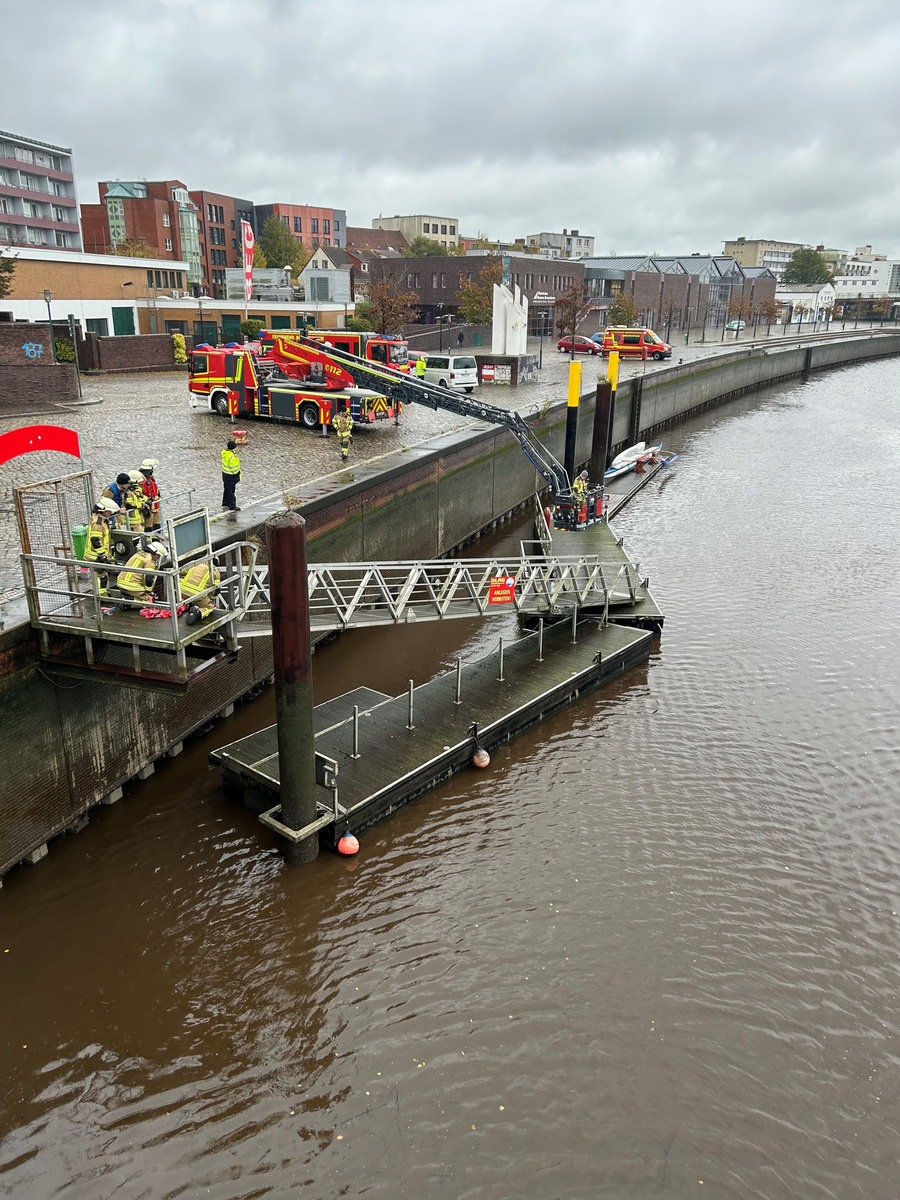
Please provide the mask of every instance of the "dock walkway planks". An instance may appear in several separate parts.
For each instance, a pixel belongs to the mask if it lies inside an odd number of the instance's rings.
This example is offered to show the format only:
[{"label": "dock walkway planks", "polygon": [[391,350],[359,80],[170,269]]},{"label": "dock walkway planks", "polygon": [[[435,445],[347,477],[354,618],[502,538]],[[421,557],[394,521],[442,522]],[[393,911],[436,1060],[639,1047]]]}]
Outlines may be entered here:
[{"label": "dock walkway planks", "polygon": [[[537,662],[538,636],[536,631],[503,648],[503,680],[499,680],[499,652],[462,667],[461,704],[455,704],[457,682],[455,670],[414,689],[413,728],[409,728],[409,695],[388,698],[370,689],[359,689],[315,709],[316,752],[338,762],[338,799],[344,814],[321,834],[332,845],[348,827],[356,834],[469,765],[474,749],[470,728],[477,723],[479,744],[490,750],[573,701],[578,696],[650,657],[651,633],[585,619],[578,623],[575,644],[572,640],[572,622],[565,619],[543,630],[543,661]],[[272,807],[280,802],[276,730],[273,726],[212,752],[210,762],[225,769],[228,788],[241,788],[254,808],[267,798]],[[352,705],[359,704],[359,758],[354,759]],[[332,793],[320,787],[321,809],[331,809]]]}]

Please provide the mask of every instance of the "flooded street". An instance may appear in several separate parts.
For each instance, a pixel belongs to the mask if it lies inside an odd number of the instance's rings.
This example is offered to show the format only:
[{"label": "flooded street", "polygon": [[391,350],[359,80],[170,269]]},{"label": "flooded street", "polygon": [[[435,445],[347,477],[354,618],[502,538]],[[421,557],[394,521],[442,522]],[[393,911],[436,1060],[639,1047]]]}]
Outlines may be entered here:
[{"label": "flooded street", "polygon": [[[895,1200],[900,1194],[900,820],[900,487],[900,363],[889,359],[820,375],[723,405],[666,436],[680,456],[616,520],[668,620],[651,662],[497,751],[488,772],[465,773],[366,834],[357,860],[324,854],[309,868],[288,868],[256,816],[224,800],[207,752],[274,719],[271,692],[243,705],[74,836],[58,840],[38,868],[13,870],[0,893],[0,1194],[36,1200],[251,1200],[289,1196],[483,1200],[699,1197],[703,1200]],[[394,694],[494,645],[509,618],[350,633],[315,656],[317,701],[364,683]]]}]

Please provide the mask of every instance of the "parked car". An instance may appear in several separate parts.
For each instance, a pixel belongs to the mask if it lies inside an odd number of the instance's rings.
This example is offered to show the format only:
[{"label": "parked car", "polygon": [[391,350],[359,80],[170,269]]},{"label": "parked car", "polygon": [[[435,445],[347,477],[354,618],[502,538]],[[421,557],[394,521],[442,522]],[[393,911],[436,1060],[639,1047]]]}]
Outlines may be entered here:
[{"label": "parked car", "polygon": [[726,330],[733,331],[742,331],[745,327],[745,322],[742,320],[732,320],[726,324]]},{"label": "parked car", "polygon": [[599,331],[591,335],[590,334],[590,339],[602,347],[603,340],[605,335],[604,331]]},{"label": "parked car", "polygon": [[617,351],[622,357],[632,357],[651,358],[658,361],[672,356],[672,346],[662,341],[653,331],[647,328],[624,326],[610,326],[604,332],[604,339],[602,345],[602,352],[605,358],[613,351]]},{"label": "parked car", "polygon": [[[576,335],[574,339],[574,349],[576,353],[584,353],[595,354],[600,353],[601,347],[590,338],[579,335]],[[573,348],[573,338],[570,336],[564,336],[558,342],[558,351],[565,353],[570,353]]]}]

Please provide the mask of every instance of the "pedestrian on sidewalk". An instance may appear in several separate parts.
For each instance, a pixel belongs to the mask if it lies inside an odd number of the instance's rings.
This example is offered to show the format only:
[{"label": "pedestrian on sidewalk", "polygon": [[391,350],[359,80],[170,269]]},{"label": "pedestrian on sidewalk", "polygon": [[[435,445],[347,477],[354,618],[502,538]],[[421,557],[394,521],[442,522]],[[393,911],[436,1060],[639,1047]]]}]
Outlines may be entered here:
[{"label": "pedestrian on sidewalk", "polygon": [[222,508],[236,512],[241,510],[236,502],[236,487],[241,479],[241,465],[239,457],[235,452],[237,444],[234,440],[229,439],[226,444],[226,448],[221,451],[223,490]]},{"label": "pedestrian on sidewalk", "polygon": [[464,344],[464,333],[462,329],[459,329],[457,336],[457,344],[458,348],[462,348]]}]

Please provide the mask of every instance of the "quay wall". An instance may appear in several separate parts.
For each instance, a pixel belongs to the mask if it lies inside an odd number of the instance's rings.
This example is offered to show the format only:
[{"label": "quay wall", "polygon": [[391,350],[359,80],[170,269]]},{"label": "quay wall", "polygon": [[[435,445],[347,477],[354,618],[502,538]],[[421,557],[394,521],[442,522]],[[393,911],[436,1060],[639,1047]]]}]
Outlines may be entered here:
[{"label": "quay wall", "polygon": [[[125,783],[152,773],[155,763],[180,749],[184,739],[229,713],[237,699],[254,694],[272,678],[271,642],[264,638],[245,642],[235,663],[219,667],[182,696],[136,691],[104,682],[54,680],[42,669],[37,638],[23,616],[0,630],[0,753],[5,764],[0,792],[0,875],[22,860],[39,858],[48,839],[84,824],[92,807],[117,800]],[[448,554],[532,500],[537,474],[508,431],[480,426],[389,457],[348,485],[329,483],[295,491],[307,522],[310,560],[322,562],[432,558]],[[613,437],[617,447],[632,443],[725,399],[821,368],[855,364],[875,355],[900,354],[900,333],[830,342],[823,345],[741,351],[624,380],[617,395]],[[529,419],[534,433],[562,459],[567,407],[561,403]],[[589,394],[582,398],[577,441],[578,464],[590,457],[594,405]],[[263,522],[274,508],[260,503],[255,534],[264,537]],[[107,662],[128,649],[109,646]],[[246,536],[222,531],[221,543]]]}]

